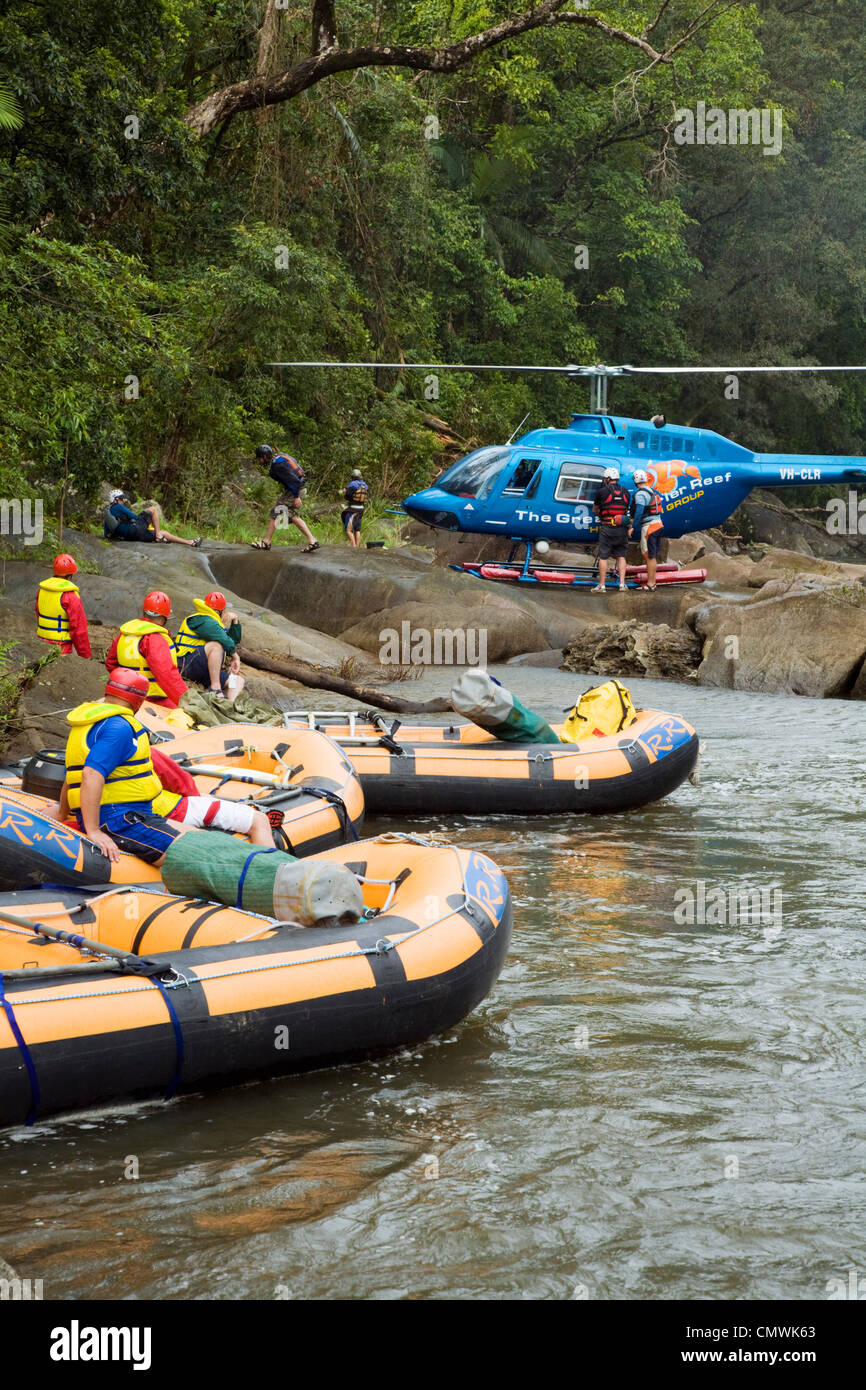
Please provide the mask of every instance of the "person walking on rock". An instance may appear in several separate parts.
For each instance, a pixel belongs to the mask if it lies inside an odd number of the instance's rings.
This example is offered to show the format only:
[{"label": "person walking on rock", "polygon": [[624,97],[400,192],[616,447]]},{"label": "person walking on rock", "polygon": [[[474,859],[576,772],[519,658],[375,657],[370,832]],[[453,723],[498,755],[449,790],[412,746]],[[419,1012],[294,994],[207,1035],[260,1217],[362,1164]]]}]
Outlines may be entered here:
[{"label": "person walking on rock", "polygon": [[53,561],[53,577],[42,581],[38,587],[36,601],[37,633],[38,639],[57,645],[63,655],[75,652],[85,660],[92,657],[86,614],[77,587],[69,577],[77,573],[78,565],[70,554],[59,554]]},{"label": "person walking on rock", "polygon": [[240,673],[240,660],[237,649],[242,637],[242,629],[237,614],[228,610],[225,596],[219,591],[211,591],[204,600],[194,599],[195,613],[185,618],[178,631],[176,641],[180,674],[185,682],[202,686],[216,699],[225,699],[224,691],[232,676],[232,699],[240,693],[246,683]]},{"label": "person walking on rock", "polygon": [[264,539],[251,543],[253,549],[270,550],[274,533],[279,522],[297,527],[309,543],[302,549],[305,554],[320,549],[320,544],[314,537],[300,515],[303,498],[306,492],[304,471],[294,458],[285,453],[278,453],[269,445],[259,445],[255,454],[256,461],[267,465],[270,477],[281,485],[283,492],[271,510],[269,523]]},{"label": "person walking on rock", "polygon": [[350,480],[342,494],[346,505],[341,515],[341,519],[350,545],[356,549],[360,548],[360,534],[364,510],[369,498],[369,488],[358,468],[352,471]]}]

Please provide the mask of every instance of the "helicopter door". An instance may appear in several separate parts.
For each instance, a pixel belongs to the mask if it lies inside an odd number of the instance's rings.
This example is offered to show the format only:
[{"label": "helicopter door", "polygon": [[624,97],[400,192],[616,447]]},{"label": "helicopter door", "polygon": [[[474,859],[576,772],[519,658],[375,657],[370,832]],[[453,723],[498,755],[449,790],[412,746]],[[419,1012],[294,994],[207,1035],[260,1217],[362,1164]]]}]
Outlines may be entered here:
[{"label": "helicopter door", "polygon": [[484,524],[492,531],[501,531],[505,534],[515,522],[515,511],[525,504],[529,504],[536,496],[544,473],[543,460],[538,456],[513,456],[508,466],[501,472],[496,493],[490,498]]},{"label": "helicopter door", "polygon": [[593,510],[593,503],[603,481],[604,466],[571,460],[561,465],[554,493],[554,502],[562,504],[576,516],[578,532],[588,535],[591,527],[597,526],[597,519]]}]

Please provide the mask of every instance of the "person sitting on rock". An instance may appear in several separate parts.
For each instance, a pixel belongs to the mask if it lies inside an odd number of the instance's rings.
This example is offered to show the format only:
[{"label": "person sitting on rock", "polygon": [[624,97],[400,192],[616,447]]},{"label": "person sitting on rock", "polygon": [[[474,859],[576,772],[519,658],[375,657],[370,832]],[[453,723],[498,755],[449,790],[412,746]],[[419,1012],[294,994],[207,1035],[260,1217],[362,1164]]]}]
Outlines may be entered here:
[{"label": "person sitting on rock", "polygon": [[148,732],[134,716],[147,694],[148,678],[141,672],[118,666],[110,675],[105,686],[105,700],[85,703],[71,710],[67,717],[71,729],[66,748],[66,778],[60,800],[60,819],[73,813],[81,830],[113,862],[119,861],[121,849],[159,867],[170,845],[183,828],[154,812],[153,803],[163,789],[152,762]]},{"label": "person sitting on rock", "polygon": [[185,682],[203,686],[215,699],[225,699],[224,691],[232,676],[232,698],[240,693],[246,683],[240,673],[240,660],[237,650],[243,632],[237,614],[227,610],[227,600],[220,591],[212,591],[202,600],[194,599],[196,612],[185,619],[177,633],[176,642],[180,673]]},{"label": "person sitting on rock", "polygon": [[181,699],[188,687],[179,673],[177,648],[166,628],[171,614],[171,600],[164,591],[151,591],[143,600],[142,618],[129,621],[123,624],[106,657],[106,666],[110,672],[119,666],[141,671],[148,679],[147,699],[155,703],[174,709],[179,707]]},{"label": "person sitting on rock", "polygon": [[128,499],[121,489],[113,489],[110,495],[110,501],[104,512],[104,536],[110,540],[167,543],[171,542],[199,548],[204,538],[186,539],[162,529],[160,507],[152,502],[137,514],[126,504]]},{"label": "person sitting on rock", "polygon": [[628,532],[629,537],[636,533],[639,537],[641,551],[646,559],[647,575],[646,589],[653,593],[656,589],[656,573],[663,528],[662,513],[663,506],[661,498],[649,483],[646,471],[639,469],[632,474],[637,488],[630,505],[631,523]]},{"label": "person sitting on rock", "polygon": [[79,589],[68,577],[77,573],[78,567],[73,557],[66,553],[57,555],[53,563],[53,577],[42,581],[38,588],[36,600],[37,632],[38,639],[57,645],[62,654],[70,654],[74,651],[84,659],[92,658],[86,614],[79,595]]},{"label": "person sitting on rock", "polygon": [[358,468],[351,472],[351,478],[344,491],[343,496],[346,506],[341,515],[341,519],[350,545],[356,549],[360,548],[360,534],[364,510],[369,497],[369,488]]},{"label": "person sitting on rock", "polygon": [[285,453],[278,453],[269,445],[259,445],[255,453],[256,462],[267,464],[270,476],[285,489],[271,510],[269,523],[264,539],[251,543],[253,549],[270,550],[274,533],[278,525],[295,525],[307,539],[309,543],[302,549],[305,554],[320,549],[320,544],[314,537],[300,515],[300,511],[306,490],[304,471],[293,457]]},{"label": "person sitting on rock", "polygon": [[619,483],[619,469],[609,466],[604,472],[604,478],[593,504],[593,511],[599,520],[598,583],[590,592],[605,592],[608,563],[610,558],[615,558],[619,579],[619,591],[626,591],[626,560],[629,510],[629,494]]}]

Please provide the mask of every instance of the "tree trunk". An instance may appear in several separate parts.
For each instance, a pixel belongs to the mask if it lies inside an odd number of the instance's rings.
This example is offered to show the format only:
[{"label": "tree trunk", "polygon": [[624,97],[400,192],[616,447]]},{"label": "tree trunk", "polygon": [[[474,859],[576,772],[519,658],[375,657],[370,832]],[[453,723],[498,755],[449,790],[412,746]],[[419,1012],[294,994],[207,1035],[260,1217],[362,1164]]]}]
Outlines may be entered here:
[{"label": "tree trunk", "polygon": [[362,703],[400,714],[439,713],[452,711],[449,702],[442,698],[425,701],[415,701],[400,697],[385,694],[373,688],[357,684],[331,671],[326,671],[300,660],[284,661],[242,646],[237,649],[241,662],[251,667],[285,677],[312,688],[332,691]]}]

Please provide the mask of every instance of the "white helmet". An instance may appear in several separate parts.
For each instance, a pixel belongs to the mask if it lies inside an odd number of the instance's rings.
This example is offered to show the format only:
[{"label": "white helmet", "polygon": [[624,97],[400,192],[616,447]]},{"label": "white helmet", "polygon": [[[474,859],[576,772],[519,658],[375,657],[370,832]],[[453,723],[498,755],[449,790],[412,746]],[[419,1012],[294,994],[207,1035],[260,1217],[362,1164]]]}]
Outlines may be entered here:
[{"label": "white helmet", "polygon": [[609,467],[604,470],[604,479],[619,479],[620,474],[618,468],[614,467]]},{"label": "white helmet", "polygon": [[123,499],[125,495],[124,490],[116,488],[111,490],[110,499],[111,505]]},{"label": "white helmet", "polygon": [[648,481],[648,476],[645,470],[638,469],[634,471],[633,478],[634,482],[638,484],[644,483]]}]

